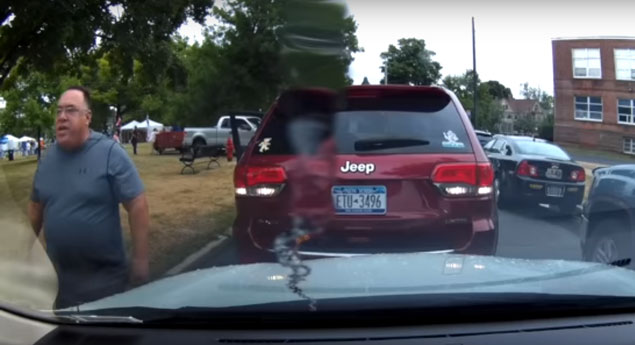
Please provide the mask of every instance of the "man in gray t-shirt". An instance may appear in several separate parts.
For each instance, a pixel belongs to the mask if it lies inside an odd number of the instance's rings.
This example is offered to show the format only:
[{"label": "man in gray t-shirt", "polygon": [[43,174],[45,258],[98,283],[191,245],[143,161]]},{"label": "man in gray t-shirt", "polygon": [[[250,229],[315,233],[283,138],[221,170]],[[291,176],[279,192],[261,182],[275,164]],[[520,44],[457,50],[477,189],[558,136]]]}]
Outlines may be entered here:
[{"label": "man in gray t-shirt", "polygon": [[[56,126],[57,143],[52,146],[40,163],[34,178],[29,212],[30,220],[36,235],[44,228],[47,252],[58,274],[59,291],[55,307],[62,308],[98,299],[123,291],[129,283],[138,284],[148,279],[148,246],[149,214],[143,186],[133,162],[121,146],[101,134],[90,130],[90,94],[83,87],[74,87],[67,90],[61,97],[58,104]],[[129,272],[123,240],[119,210],[120,202],[128,212],[133,248],[131,268]]]}]

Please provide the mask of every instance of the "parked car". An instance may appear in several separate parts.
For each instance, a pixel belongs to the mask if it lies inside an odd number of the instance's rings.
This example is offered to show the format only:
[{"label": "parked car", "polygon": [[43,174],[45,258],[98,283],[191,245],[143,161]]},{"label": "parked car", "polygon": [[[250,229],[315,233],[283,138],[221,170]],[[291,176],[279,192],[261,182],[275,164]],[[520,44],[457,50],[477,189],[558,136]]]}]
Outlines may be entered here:
[{"label": "parked car", "polygon": [[479,130],[475,130],[478,140],[481,145],[482,146],[486,145],[488,142],[492,140],[493,134],[487,131]]},{"label": "parked car", "polygon": [[600,262],[608,264],[624,260],[631,268],[635,267],[631,259],[635,259],[635,199],[635,165],[617,165],[606,168],[596,168],[593,172],[593,181],[589,191],[589,195],[583,209],[581,239],[582,252],[586,260]]},{"label": "parked car", "polygon": [[[231,131],[230,116],[226,116],[219,117],[217,124],[212,127],[187,127],[184,129],[185,135],[183,143],[183,147],[200,146],[226,146],[227,138],[231,136]],[[246,116],[242,115],[236,115],[236,119],[241,145],[245,145],[250,141],[259,125],[261,118],[257,116],[251,115]]]},{"label": "parked car", "polygon": [[[322,115],[332,120],[332,134],[326,138],[317,131],[298,131],[295,120],[321,113],[310,106],[322,107],[327,101],[311,100],[313,92],[316,98],[325,97],[324,92],[305,90],[301,101],[288,102],[302,105],[304,113],[294,113],[280,103],[283,95],[264,118],[263,123],[235,170],[235,181],[237,215],[233,227],[241,262],[273,261],[276,243],[293,227],[292,214],[315,214],[322,231],[301,237],[300,255],[305,258],[347,256],[372,253],[405,252],[457,252],[489,255],[495,252],[498,236],[498,221],[493,190],[493,170],[460,103],[454,94],[440,87],[387,86],[353,86],[346,88],[341,96],[343,104],[330,114]],[[307,171],[297,172],[303,163],[292,142],[293,137],[300,135],[306,143],[316,138],[324,139],[321,148],[329,152],[329,144],[333,146],[331,160],[306,163]],[[316,152],[312,148],[303,146],[302,152]],[[314,124],[304,128],[325,128]],[[304,199],[294,198],[301,193]]]},{"label": "parked car", "polygon": [[503,208],[522,203],[557,205],[562,213],[571,214],[575,213],[578,205],[582,203],[585,187],[585,172],[583,167],[578,164],[560,147],[544,140],[530,137],[496,135],[484,148],[494,167],[496,197],[499,208]]}]

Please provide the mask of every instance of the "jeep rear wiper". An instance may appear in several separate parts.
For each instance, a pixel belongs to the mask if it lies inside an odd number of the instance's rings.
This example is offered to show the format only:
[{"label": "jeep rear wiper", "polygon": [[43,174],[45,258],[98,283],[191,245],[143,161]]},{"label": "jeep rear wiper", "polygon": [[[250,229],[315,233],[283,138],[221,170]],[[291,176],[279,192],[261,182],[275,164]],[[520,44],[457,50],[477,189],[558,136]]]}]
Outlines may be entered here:
[{"label": "jeep rear wiper", "polygon": [[430,141],[418,139],[398,138],[378,138],[376,139],[367,139],[359,140],[354,143],[354,147],[356,151],[367,151],[387,149],[404,147],[415,146],[420,146],[429,145]]}]

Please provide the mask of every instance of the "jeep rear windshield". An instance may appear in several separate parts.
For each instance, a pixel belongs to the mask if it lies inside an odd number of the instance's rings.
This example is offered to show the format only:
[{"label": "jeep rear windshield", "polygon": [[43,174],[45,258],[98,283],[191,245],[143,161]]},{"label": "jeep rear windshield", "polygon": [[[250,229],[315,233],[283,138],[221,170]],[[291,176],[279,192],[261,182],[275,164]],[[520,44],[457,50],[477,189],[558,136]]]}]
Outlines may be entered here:
[{"label": "jeep rear windshield", "polygon": [[[362,109],[341,111],[334,114],[333,129],[336,138],[337,152],[341,154],[409,154],[432,153],[473,153],[466,131],[459,114],[452,102],[447,102],[444,107],[425,110],[411,111],[387,109]],[[254,154],[261,155],[294,154],[288,140],[289,118],[276,117],[274,113],[272,118],[265,124],[262,132],[258,138],[257,143],[267,140],[270,144],[267,150],[260,150],[257,144]],[[378,144],[376,149],[369,149],[368,143]]]}]

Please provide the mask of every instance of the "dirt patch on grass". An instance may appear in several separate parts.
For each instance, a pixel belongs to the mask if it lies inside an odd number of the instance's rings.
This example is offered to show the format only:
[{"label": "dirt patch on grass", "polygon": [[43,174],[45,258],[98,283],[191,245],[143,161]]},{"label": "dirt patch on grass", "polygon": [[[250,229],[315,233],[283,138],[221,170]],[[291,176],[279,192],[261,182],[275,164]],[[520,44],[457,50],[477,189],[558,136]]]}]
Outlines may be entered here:
[{"label": "dirt patch on grass", "polygon": [[[232,177],[234,164],[220,158],[221,168],[213,164],[212,169],[206,170],[207,162],[202,160],[194,165],[198,173],[181,175],[182,164],[178,161],[179,155],[160,155],[150,152],[150,146],[143,144],[139,146],[138,155],[132,155],[130,146],[126,147],[134,162],[144,183],[150,208],[151,231],[150,235],[151,271],[153,277],[157,277],[192,253],[204,246],[230,227],[235,215]],[[7,179],[8,191],[0,191],[0,209],[6,209],[9,202],[17,211],[10,214],[0,214],[4,220],[27,225],[28,221],[26,215],[33,177],[37,166],[36,160],[32,158],[19,161],[0,163],[0,172]],[[126,213],[122,206],[121,211],[122,225],[128,249],[130,248],[129,231]],[[10,248],[4,248],[0,242],[0,251],[9,255],[14,254]],[[9,237],[18,236],[7,231],[2,232]]]}]

